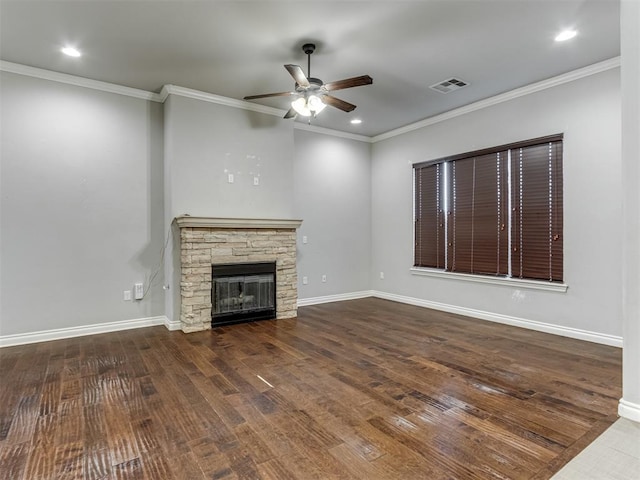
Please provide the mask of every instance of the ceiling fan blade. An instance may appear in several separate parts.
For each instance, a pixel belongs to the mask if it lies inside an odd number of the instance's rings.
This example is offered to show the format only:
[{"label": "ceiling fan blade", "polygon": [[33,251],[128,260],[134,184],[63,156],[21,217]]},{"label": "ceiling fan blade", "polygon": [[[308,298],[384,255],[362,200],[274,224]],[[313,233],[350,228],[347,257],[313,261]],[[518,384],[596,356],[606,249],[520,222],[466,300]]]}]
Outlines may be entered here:
[{"label": "ceiling fan blade", "polygon": [[244,96],[244,100],[249,100],[263,98],[271,97],[284,96],[289,96],[294,95],[297,93],[295,92],[279,92],[277,93],[271,93],[248,96]]},{"label": "ceiling fan blade", "polygon": [[290,74],[294,79],[296,83],[302,87],[309,87],[310,85],[307,78],[304,73],[301,67],[297,65],[288,64],[284,66]]},{"label": "ceiling fan blade", "polygon": [[286,112],[286,113],[283,118],[285,119],[292,118],[296,117],[297,113],[293,107]]},{"label": "ceiling fan blade", "polygon": [[352,112],[357,106],[345,101],[329,95],[325,95],[321,97],[322,101],[326,104],[334,107],[346,112]]},{"label": "ceiling fan blade", "polygon": [[373,79],[368,75],[364,75],[362,76],[354,77],[324,84],[324,90],[330,91],[361,86],[368,85],[373,83]]}]

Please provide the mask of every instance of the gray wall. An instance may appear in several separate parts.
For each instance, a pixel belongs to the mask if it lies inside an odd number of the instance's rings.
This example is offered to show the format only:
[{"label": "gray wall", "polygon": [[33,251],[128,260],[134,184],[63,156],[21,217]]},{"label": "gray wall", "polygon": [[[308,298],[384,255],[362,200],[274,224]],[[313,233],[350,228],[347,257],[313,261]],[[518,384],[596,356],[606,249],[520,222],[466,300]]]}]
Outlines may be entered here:
[{"label": "gray wall", "polygon": [[[187,213],[193,216],[258,218],[293,218],[293,126],[291,121],[284,121],[278,117],[171,94],[165,104],[165,133],[166,137],[165,164],[167,168],[167,215],[172,218]],[[234,183],[228,183],[228,173],[234,174]],[[253,185],[254,176],[259,178],[259,185]]]},{"label": "gray wall", "polygon": [[[176,216],[187,214],[194,216],[254,218],[293,218],[293,124],[278,117],[177,95],[170,95],[164,105],[165,163],[165,226],[167,230]],[[166,297],[166,314],[172,321],[179,322],[179,241],[175,227],[169,247],[174,257],[167,257],[165,275],[170,288]],[[234,174],[234,183],[228,183],[228,173]],[[259,185],[254,185],[254,177],[259,178]]]},{"label": "gray wall", "polygon": [[145,281],[159,265],[163,238],[162,149],[162,110],[160,105],[138,99],[2,72],[0,95],[2,99],[0,218],[1,233],[0,336],[163,315],[162,270],[146,298],[140,301],[123,301],[123,291],[132,289],[135,282]]},{"label": "gray wall", "polygon": [[[298,290],[300,299],[365,291],[370,289],[371,201],[370,180],[371,176],[370,143],[295,129],[295,174],[294,179],[295,217],[305,219],[298,233]],[[302,277],[307,276],[308,284],[303,286]],[[322,283],[322,275],[326,275],[327,282]],[[303,236],[307,236],[307,244],[303,243]]]},{"label": "gray wall", "polygon": [[[372,289],[384,292],[523,319],[616,336],[622,336],[621,309],[621,252],[620,71],[615,69],[522,97],[375,143],[372,150]],[[564,249],[565,282],[570,286],[566,294],[411,275],[409,270],[412,265],[412,163],[556,133],[564,133]],[[385,272],[385,280],[379,278],[379,271]]]},{"label": "gray wall", "polygon": [[[174,95],[163,106],[143,100],[2,72],[2,109],[0,277],[0,336],[162,315],[177,321],[175,258],[169,255],[148,297],[139,302],[124,302],[121,294],[136,282],[147,280],[157,267],[172,219],[178,215],[304,219],[298,238],[300,299],[373,290],[605,334],[621,336],[620,224],[621,220],[620,110],[619,71],[612,70],[372,144],[297,129],[277,117]],[[565,294],[412,276],[412,163],[447,155],[559,132],[565,133],[565,277],[570,289]],[[227,183],[227,173],[234,173],[235,183]],[[163,281],[171,286],[168,292],[161,291]],[[309,277],[309,285],[302,285],[302,276]]]},{"label": "gray wall", "polygon": [[620,403],[619,414],[640,422],[640,344],[640,225],[638,221],[640,214],[640,139],[638,133],[640,129],[640,65],[640,3],[630,0],[621,2],[622,119],[622,172],[624,192],[624,211],[623,286],[622,298],[624,319],[623,374],[623,398]]}]

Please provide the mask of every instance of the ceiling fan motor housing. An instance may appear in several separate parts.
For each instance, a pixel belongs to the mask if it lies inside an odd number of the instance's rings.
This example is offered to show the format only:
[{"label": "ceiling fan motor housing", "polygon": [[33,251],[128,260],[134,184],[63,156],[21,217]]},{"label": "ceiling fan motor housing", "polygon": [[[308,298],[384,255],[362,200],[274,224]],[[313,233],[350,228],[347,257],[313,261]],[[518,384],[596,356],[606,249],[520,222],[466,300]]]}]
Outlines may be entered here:
[{"label": "ceiling fan motor housing", "polygon": [[316,92],[320,91],[323,85],[323,81],[314,77],[310,77],[307,79],[309,83],[309,87],[302,87],[296,83],[296,87],[295,87],[297,92]]}]

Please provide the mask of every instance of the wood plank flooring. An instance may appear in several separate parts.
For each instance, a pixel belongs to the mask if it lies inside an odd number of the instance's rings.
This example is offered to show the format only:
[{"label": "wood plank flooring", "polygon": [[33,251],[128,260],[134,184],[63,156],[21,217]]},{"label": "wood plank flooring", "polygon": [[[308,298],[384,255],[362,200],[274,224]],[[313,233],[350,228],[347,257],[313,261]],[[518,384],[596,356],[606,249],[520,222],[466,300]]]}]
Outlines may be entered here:
[{"label": "wood plank flooring", "polygon": [[156,327],[0,349],[0,477],[15,480],[58,479],[434,479],[544,479],[556,472],[616,419],[617,400],[621,397],[621,349],[614,348],[476,320],[377,299],[364,299],[302,308],[297,319],[235,325],[187,335]]}]

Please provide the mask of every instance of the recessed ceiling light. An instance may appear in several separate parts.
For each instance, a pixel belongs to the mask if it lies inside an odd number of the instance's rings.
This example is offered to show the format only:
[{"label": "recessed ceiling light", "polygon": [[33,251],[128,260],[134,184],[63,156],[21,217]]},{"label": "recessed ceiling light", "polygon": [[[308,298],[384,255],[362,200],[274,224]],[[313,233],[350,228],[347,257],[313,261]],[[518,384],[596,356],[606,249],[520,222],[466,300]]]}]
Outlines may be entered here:
[{"label": "recessed ceiling light", "polygon": [[577,31],[575,30],[568,29],[561,32],[555,37],[555,41],[560,42],[568,40],[573,38],[577,35]]},{"label": "recessed ceiling light", "polygon": [[75,57],[79,57],[81,56],[81,52],[75,48],[73,47],[68,46],[61,49],[61,52],[68,56]]},{"label": "recessed ceiling light", "polygon": [[353,119],[349,122],[352,124],[361,124],[363,120],[355,118],[357,119]]}]

